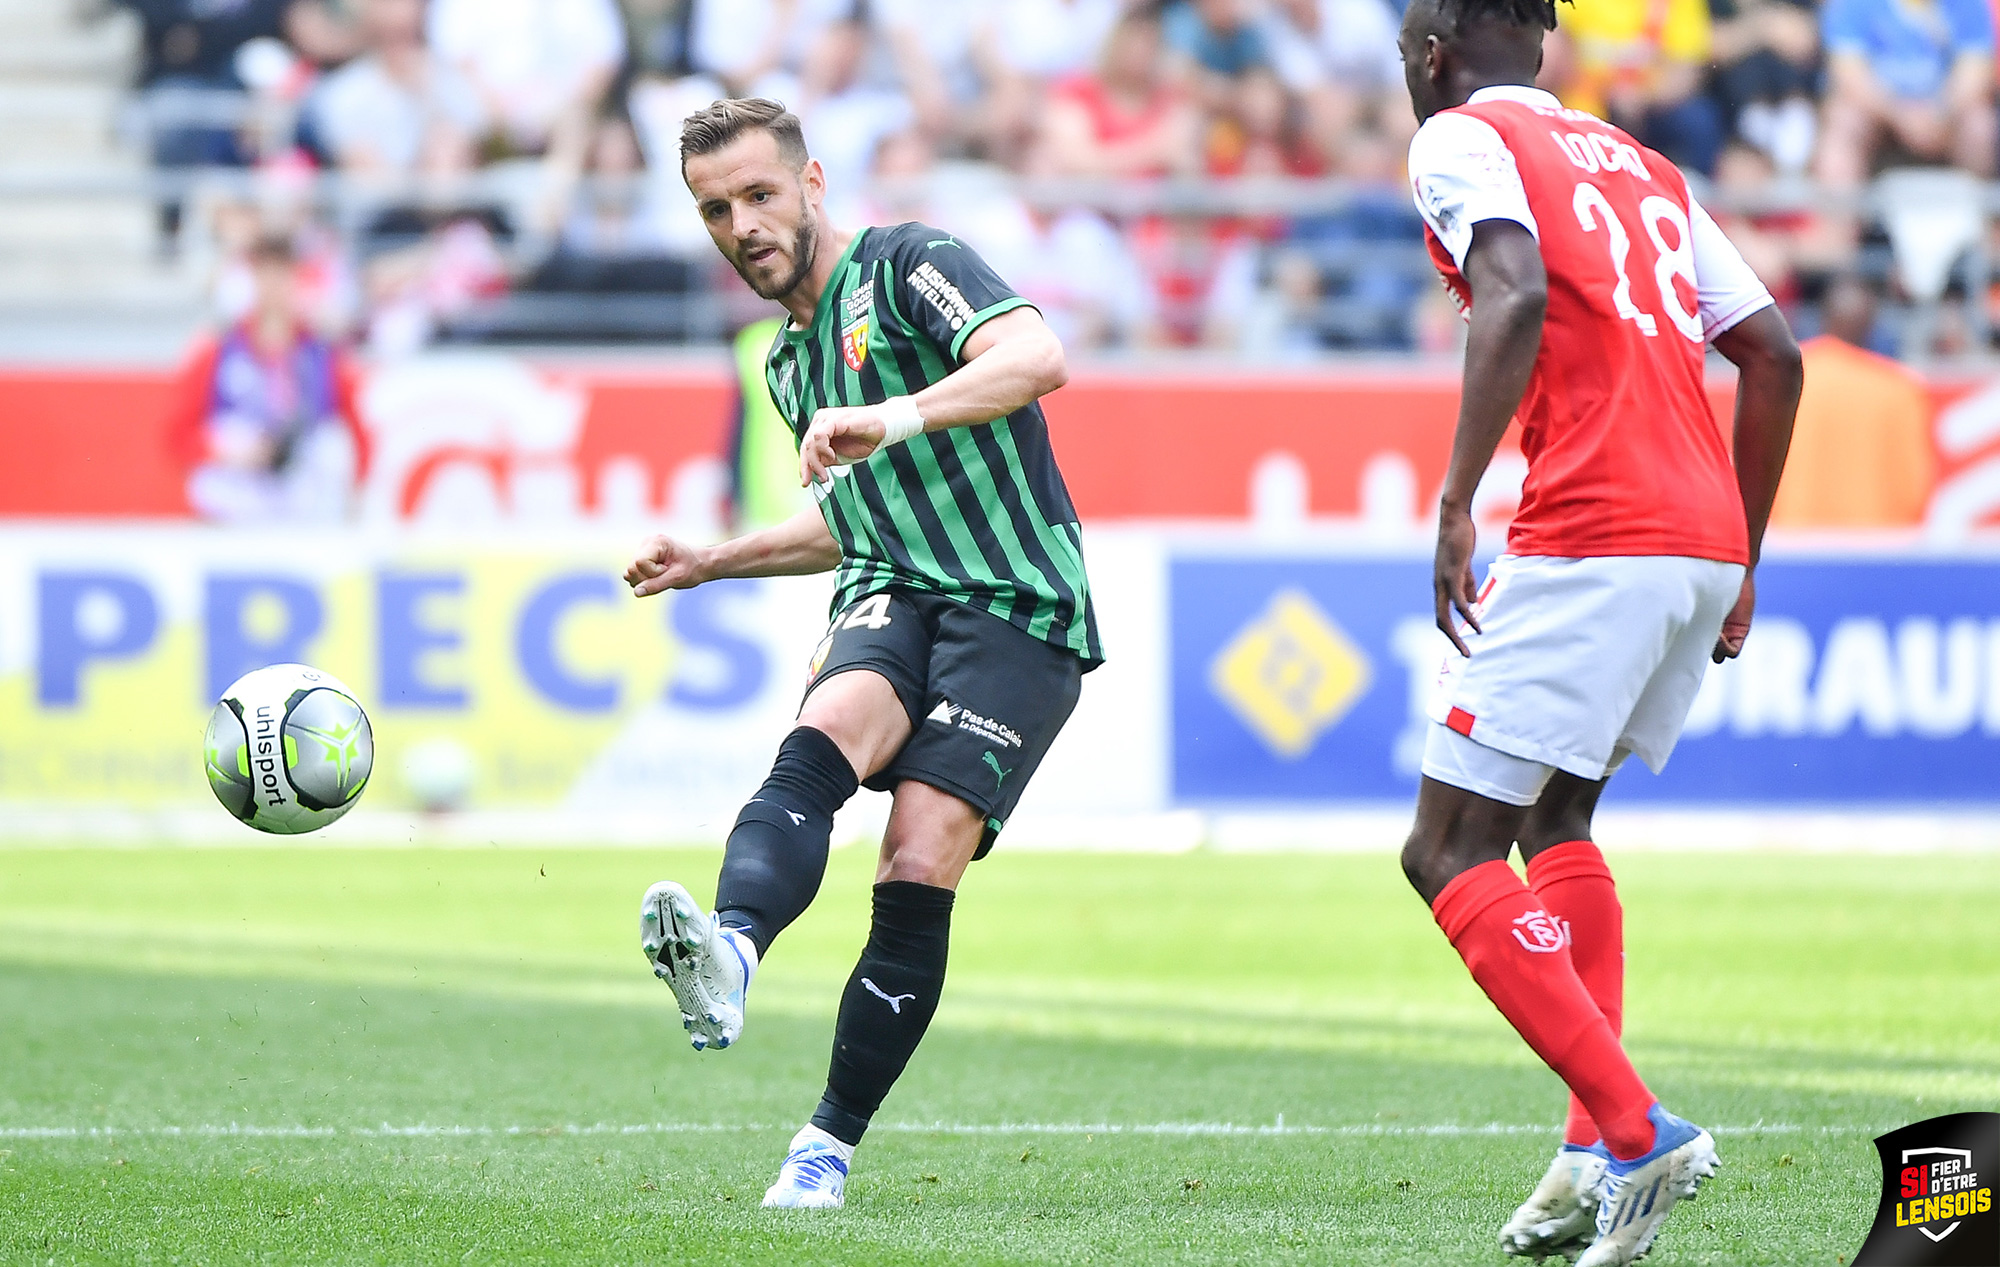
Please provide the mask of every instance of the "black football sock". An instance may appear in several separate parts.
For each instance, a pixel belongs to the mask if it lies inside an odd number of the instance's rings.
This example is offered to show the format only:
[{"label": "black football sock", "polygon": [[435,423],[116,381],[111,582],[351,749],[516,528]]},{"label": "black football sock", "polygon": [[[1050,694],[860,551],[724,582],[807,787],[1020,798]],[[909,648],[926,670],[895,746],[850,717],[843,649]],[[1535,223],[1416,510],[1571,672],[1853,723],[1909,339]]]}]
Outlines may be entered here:
[{"label": "black football sock", "polygon": [[763,956],[776,936],[805,910],[818,892],[827,864],[833,815],[854,793],[859,785],[853,768],[832,739],[817,729],[801,726],[786,736],[766,782],[740,813],[728,839],[717,887],[716,906],[720,925],[743,929]]},{"label": "black football sock", "polygon": [[871,1119],[920,1042],[934,1014],[945,979],[953,890],[903,881],[889,881],[874,886],[872,932],[843,995],[837,1019],[827,1088],[811,1122],[846,1144],[858,1144]]}]

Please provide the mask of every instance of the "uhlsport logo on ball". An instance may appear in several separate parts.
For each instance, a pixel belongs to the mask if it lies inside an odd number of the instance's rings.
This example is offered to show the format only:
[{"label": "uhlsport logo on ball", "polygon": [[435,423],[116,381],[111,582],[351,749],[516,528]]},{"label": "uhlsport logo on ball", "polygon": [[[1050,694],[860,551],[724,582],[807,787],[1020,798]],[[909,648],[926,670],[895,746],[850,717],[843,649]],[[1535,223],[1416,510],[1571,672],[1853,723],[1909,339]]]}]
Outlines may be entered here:
[{"label": "uhlsport logo on ball", "polygon": [[257,669],[230,685],[212,713],[206,733],[205,764],[209,783],[219,801],[237,818],[255,829],[278,834],[311,832],[340,818],[359,798],[372,770],[373,748],[371,723],[353,693],[335,677],[304,665],[284,664]]}]

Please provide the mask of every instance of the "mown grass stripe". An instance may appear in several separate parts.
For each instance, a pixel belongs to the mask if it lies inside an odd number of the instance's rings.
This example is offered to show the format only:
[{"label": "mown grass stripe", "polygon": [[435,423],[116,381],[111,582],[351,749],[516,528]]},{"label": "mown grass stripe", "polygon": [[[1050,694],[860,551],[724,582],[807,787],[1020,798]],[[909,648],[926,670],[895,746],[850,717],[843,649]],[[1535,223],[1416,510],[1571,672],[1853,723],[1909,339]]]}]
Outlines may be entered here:
[{"label": "mown grass stripe", "polygon": [[[482,1126],[428,1124],[360,1126],[262,1126],[238,1123],[143,1127],[0,1127],[0,1138],[28,1140],[135,1138],[269,1138],[292,1139],[479,1137],[541,1137],[752,1133],[796,1130],[796,1123],[658,1123]],[[955,1123],[890,1122],[873,1124],[870,1131],[961,1136],[1004,1135],[1276,1136],[1375,1137],[1467,1137],[1553,1134],[1560,1124],[1357,1124],[1335,1125],[1184,1122],[1142,1123]],[[1891,1126],[1776,1124],[1720,1125],[1708,1128],[1713,1135],[1878,1135],[1895,1128]]]}]

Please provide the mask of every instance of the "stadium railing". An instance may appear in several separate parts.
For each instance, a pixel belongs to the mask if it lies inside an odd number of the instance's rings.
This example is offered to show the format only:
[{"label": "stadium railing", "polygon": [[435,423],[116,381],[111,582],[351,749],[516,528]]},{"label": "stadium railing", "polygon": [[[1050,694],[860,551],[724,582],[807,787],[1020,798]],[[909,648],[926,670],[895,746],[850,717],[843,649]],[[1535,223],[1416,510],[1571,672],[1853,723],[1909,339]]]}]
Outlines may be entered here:
[{"label": "stadium railing", "polygon": [[[744,318],[742,293],[703,244],[654,254],[642,261],[561,251],[557,236],[543,228],[550,184],[538,164],[506,164],[450,179],[214,168],[0,168],[0,209],[51,199],[137,199],[197,206],[225,199],[300,207],[337,231],[354,261],[418,239],[425,227],[460,214],[484,213],[513,282],[507,293],[478,303],[443,322],[438,335],[446,341],[532,343],[655,342],[705,344],[721,340]],[[1311,261],[1319,297],[1300,319],[1319,348],[1394,351],[1414,346],[1417,298],[1433,285],[1419,222],[1401,187],[1291,178],[1172,181],[1033,180],[990,174],[982,178],[1039,211],[1094,209],[1126,228],[1156,217],[1251,222],[1259,285],[1268,286],[1281,252]],[[1850,217],[1860,230],[1852,270],[1887,287],[1895,298],[1885,311],[1907,360],[1931,360],[1931,333],[1947,313],[1959,320],[1972,360],[1994,356],[1986,293],[1995,276],[1985,231],[2000,218],[2000,183],[1981,185],[1954,172],[1889,173],[1865,190],[1841,193],[1800,180],[1780,180],[1753,194],[1696,183],[1697,194],[1712,211],[1764,218],[1803,214]],[[169,103],[173,117],[239,119],[242,106],[200,95]],[[893,206],[922,201],[924,181],[877,190]]]}]

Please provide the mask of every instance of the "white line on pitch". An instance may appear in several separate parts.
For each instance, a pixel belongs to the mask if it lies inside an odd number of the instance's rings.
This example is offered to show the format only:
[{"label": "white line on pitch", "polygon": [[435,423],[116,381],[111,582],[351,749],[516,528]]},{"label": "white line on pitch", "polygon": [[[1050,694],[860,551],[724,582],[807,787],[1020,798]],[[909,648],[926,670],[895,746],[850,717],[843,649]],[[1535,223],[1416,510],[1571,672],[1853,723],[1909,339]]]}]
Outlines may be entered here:
[{"label": "white line on pitch", "polygon": [[[0,1139],[45,1140],[139,1138],[273,1138],[278,1139],[519,1137],[705,1134],[742,1133],[792,1130],[787,1124],[667,1123],[476,1126],[419,1124],[345,1127],[291,1125],[267,1126],[231,1123],[188,1126],[121,1127],[0,1127]],[[1465,1137],[1555,1134],[1559,1128],[1553,1124],[1368,1124],[1328,1125],[1208,1123],[946,1123],[891,1122],[874,1125],[875,1132],[969,1136],[1012,1135],[1297,1136],[1358,1137]],[[1758,1124],[1709,1127],[1715,1135],[1793,1134],[1798,1135],[1877,1135],[1891,1127]]]}]

